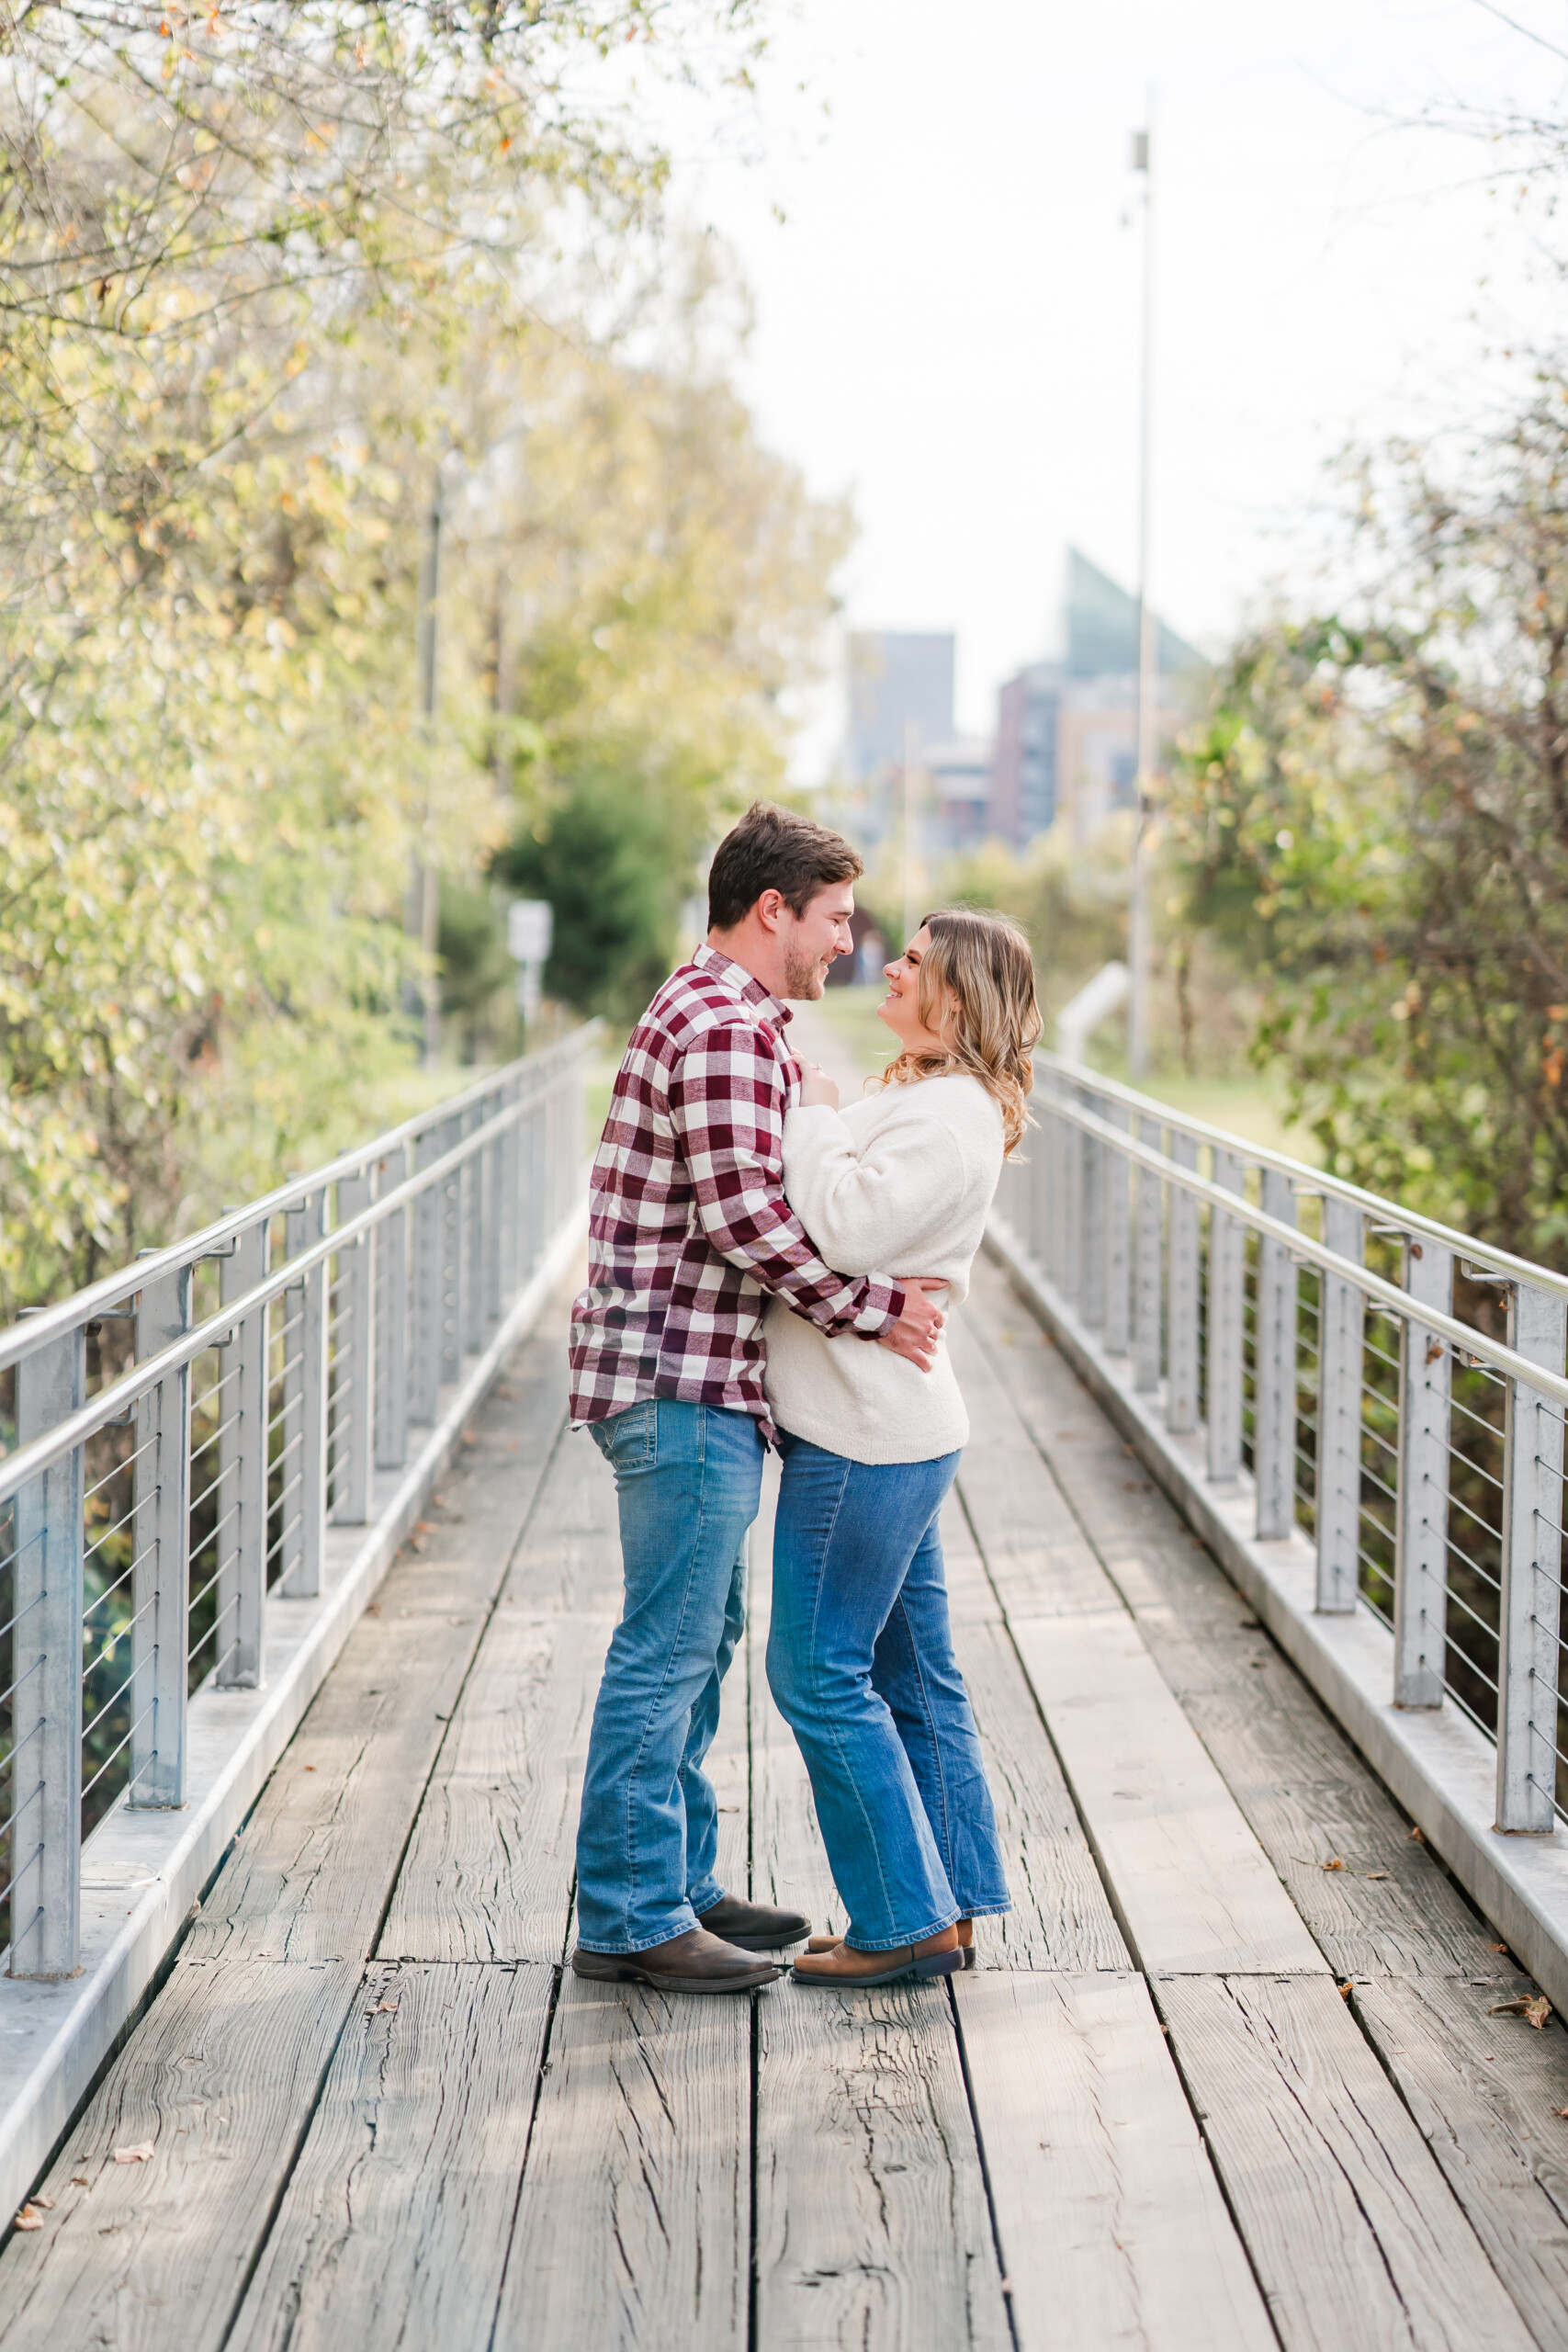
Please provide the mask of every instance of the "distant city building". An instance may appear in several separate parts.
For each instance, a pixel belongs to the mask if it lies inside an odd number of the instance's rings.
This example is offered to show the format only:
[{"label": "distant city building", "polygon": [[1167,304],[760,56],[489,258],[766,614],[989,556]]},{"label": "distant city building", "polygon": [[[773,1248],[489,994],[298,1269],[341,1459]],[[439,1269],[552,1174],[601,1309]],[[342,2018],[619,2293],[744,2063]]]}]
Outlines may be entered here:
[{"label": "distant city building", "polygon": [[929,780],[931,847],[959,849],[986,836],[992,784],[993,745],[987,738],[964,737],[932,745],[922,753],[921,767]]},{"label": "distant city building", "polygon": [[845,761],[852,779],[863,784],[890,764],[901,766],[905,754],[907,729],[912,722],[919,752],[953,736],[955,638],[952,632],[855,631],[848,638],[849,725]]},{"label": "distant city building", "polygon": [[[1074,548],[1067,554],[1061,660],[1029,664],[998,690],[997,737],[985,831],[1021,847],[1062,819],[1079,842],[1093,834],[1116,809],[1132,806],[1136,770],[1136,715],[1139,620],[1138,601]],[[1164,624],[1157,625],[1158,734],[1168,734],[1183,715],[1177,680],[1201,667],[1201,656]]]}]

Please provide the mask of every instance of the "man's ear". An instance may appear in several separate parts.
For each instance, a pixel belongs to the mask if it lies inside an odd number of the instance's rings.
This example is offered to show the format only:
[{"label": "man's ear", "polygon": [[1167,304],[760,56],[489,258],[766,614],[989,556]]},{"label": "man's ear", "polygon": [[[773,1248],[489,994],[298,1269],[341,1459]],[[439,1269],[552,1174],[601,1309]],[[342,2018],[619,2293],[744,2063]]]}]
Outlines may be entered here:
[{"label": "man's ear", "polygon": [[756,902],[753,911],[763,929],[771,933],[778,931],[786,902],[778,890],[770,888],[762,893]]}]

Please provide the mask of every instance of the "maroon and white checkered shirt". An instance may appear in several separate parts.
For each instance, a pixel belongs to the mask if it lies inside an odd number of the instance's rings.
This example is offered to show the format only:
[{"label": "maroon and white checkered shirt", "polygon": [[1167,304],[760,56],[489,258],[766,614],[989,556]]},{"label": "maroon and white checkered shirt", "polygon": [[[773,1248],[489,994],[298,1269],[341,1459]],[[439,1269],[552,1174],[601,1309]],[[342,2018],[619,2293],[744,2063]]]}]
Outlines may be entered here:
[{"label": "maroon and white checkered shirt", "polygon": [[622,1063],[591,1179],[589,1285],[573,1303],[570,1336],[570,1410],[574,1423],[603,1419],[646,1397],[662,1396],[750,1412],[773,1434],[763,1389],[763,1308],[771,1293],[829,1334],[853,1331],[871,1340],[892,1327],[903,1311],[903,1287],[876,1277],[842,1277],[825,1264],[788,1204],[783,1186],[782,1140],[785,1113],[798,1096],[800,1075],[783,1035],[791,1015],[741,965],[706,945],[662,985],[632,1036]]}]

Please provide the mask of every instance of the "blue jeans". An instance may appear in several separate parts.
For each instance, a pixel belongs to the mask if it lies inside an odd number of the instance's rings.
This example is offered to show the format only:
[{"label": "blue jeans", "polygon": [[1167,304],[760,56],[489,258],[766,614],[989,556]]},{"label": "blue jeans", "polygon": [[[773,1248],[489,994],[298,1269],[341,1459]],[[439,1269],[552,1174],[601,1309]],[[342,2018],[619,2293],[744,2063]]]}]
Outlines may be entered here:
[{"label": "blue jeans", "polygon": [[642,1401],[589,1428],[615,1476],[625,1576],[625,1609],[610,1645],[591,1731],[577,1849],[579,1941],[589,1951],[637,1952],[682,1934],[725,1893],[715,1877],[717,1803],[701,1767],[717,1725],[721,1684],[745,1623],[745,1536],[759,1507],[764,1444],[755,1418],[744,1412],[661,1398]]},{"label": "blue jeans", "polygon": [[833,1877],[849,1913],[851,1943],[868,1951],[904,1948],[965,1917],[1010,1908],[991,1799],[972,1712],[953,1648],[939,1530],[940,1510],[957,1469],[959,1453],[914,1464],[871,1465],[854,1463],[783,1431],[784,1470],[775,1527],[772,1623],[766,1664],[771,1689],[805,1756]]}]

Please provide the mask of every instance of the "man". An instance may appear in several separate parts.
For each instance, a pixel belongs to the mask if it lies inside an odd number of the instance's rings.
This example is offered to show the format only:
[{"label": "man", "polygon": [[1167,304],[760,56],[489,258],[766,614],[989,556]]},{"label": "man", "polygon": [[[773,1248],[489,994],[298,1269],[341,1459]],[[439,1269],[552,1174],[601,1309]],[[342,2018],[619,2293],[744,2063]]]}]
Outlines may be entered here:
[{"label": "man", "polygon": [[572,1421],[586,1424],[616,1475],[626,1600],[607,1659],[592,1728],[578,1846],[578,1975],[704,1994],[767,1984],[782,1971],[760,1957],[809,1933],[804,1916],[728,1895],[715,1877],[717,1806],[701,1767],[717,1724],[721,1683],[745,1621],[744,1537],[757,1511],[770,1421],[762,1384],[764,1295],[779,1295],[826,1330],[887,1345],[930,1370],[942,1316],[918,1283],[840,1276],[821,1261],[783,1193],[781,1136],[800,1078],[785,1041],[789,999],[818,999],[835,956],[852,952],[850,921],[862,860],[840,835],[760,802],[721,842],[710,868],[708,942],[660,988],[630,1039],[592,1177],[590,1284],[573,1305],[570,1351]]}]

